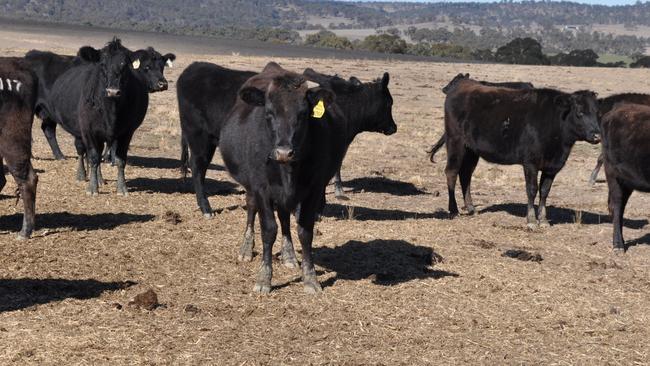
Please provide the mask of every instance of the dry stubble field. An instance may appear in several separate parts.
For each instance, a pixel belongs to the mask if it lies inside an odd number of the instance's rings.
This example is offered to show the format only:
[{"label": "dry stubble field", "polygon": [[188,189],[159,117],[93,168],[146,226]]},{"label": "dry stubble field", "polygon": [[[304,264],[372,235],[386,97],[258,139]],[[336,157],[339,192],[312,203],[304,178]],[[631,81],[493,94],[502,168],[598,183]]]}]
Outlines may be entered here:
[{"label": "dry stubble field", "polygon": [[[86,197],[84,183],[75,182],[76,161],[71,137],[61,130],[59,136],[67,161],[53,161],[36,119],[34,127],[34,164],[39,172],[36,233],[30,241],[13,240],[19,227],[21,205],[16,206],[12,178],[0,199],[0,364],[177,364],[350,364],[645,364],[650,362],[650,322],[647,306],[650,302],[650,239],[646,209],[650,203],[647,196],[635,194],[628,207],[625,235],[634,244],[625,256],[614,256],[611,250],[611,225],[606,214],[606,184],[601,181],[592,189],[586,182],[599,148],[578,142],[565,169],[558,176],[549,197],[551,228],[530,232],[525,229],[525,194],[522,168],[480,163],[474,176],[474,197],[480,214],[447,221],[443,150],[436,165],[429,162],[424,150],[442,134],[443,96],[439,89],[459,71],[494,81],[523,80],[568,91],[590,87],[603,95],[626,91],[650,91],[647,70],[564,68],[350,60],[273,58],[287,68],[299,71],[308,66],[323,72],[357,76],[366,81],[390,71],[398,133],[390,137],[367,133],[356,138],[342,168],[349,201],[336,201],[329,188],[329,204],[314,241],[316,266],[325,291],[319,296],[304,295],[298,270],[285,269],[276,261],[273,293],[264,297],[251,293],[260,257],[249,263],[237,263],[236,255],[245,227],[244,195],[223,169],[218,152],[208,178],[211,205],[219,212],[211,221],[200,216],[191,187],[179,178],[179,127],[174,86],[179,73],[194,60],[204,60],[239,69],[261,69],[269,57],[218,56],[206,54],[181,54],[168,76],[172,90],[152,96],[149,112],[133,142],[127,176],[128,198],[115,195],[115,170],[103,168],[109,182],[98,197]],[[158,294],[160,306],[151,312],[129,305],[131,298],[151,288]],[[523,249],[542,255],[541,263],[501,257],[507,249]],[[31,47],[6,46],[4,54],[19,55]],[[73,47],[52,45],[52,49],[74,53]],[[174,52],[173,45],[154,45],[163,52]]]}]

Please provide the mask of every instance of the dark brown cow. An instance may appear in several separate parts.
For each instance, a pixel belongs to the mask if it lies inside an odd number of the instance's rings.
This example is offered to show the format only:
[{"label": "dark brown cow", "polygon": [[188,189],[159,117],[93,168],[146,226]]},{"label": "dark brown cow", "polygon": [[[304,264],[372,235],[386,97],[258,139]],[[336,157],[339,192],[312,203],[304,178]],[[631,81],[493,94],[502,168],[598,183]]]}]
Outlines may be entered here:
[{"label": "dark brown cow", "polygon": [[[599,98],[598,102],[599,110],[599,119],[602,120],[602,117],[614,108],[614,106],[620,103],[630,103],[646,105],[650,105],[650,95],[638,93],[625,93],[613,95],[605,98]],[[601,153],[598,159],[595,167],[590,176],[589,185],[592,186],[595,184],[599,171],[603,163],[603,154]]]},{"label": "dark brown cow", "polygon": [[595,92],[581,91],[570,94],[550,89],[540,89],[520,90],[486,86],[470,79],[462,79],[448,94],[445,103],[445,129],[447,149],[447,163],[446,170],[449,198],[449,209],[451,218],[458,214],[455,192],[456,179],[459,175],[466,208],[470,214],[474,212],[470,191],[471,177],[480,157],[492,163],[509,165],[518,164],[524,167],[528,200],[528,226],[532,228],[538,224],[534,206],[534,201],[538,193],[537,173],[542,172],[540,182],[539,224],[547,226],[545,203],[554,178],[564,165],[575,142],[581,139],[594,143],[599,142],[599,130]]},{"label": "dark brown cow", "polygon": [[[24,209],[23,223],[19,238],[29,238],[34,229],[35,215],[35,205],[37,177],[31,163],[31,136],[34,110],[37,94],[37,80],[24,59],[14,58],[0,58],[0,156],[4,157],[9,171],[17,183],[20,197],[23,199]],[[4,171],[0,175],[0,190],[5,182]]]},{"label": "dark brown cow", "polygon": [[630,196],[633,191],[650,192],[650,144],[650,106],[634,104],[619,104],[603,117],[602,124],[603,143],[602,148],[605,171],[608,187],[608,207],[612,216],[613,226],[613,246],[615,250],[626,250],[625,244],[622,233],[623,218],[625,207]]}]

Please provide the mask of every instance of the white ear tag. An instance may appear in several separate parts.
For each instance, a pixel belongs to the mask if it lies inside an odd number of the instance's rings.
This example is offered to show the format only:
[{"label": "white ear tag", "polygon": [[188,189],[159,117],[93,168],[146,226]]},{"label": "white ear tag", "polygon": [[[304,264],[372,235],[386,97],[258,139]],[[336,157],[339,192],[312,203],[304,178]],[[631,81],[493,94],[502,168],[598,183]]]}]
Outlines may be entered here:
[{"label": "white ear tag", "polygon": [[134,70],[135,70],[139,69],[140,65],[140,60],[138,59],[134,61],[133,60],[132,66]]},{"label": "white ear tag", "polygon": [[167,59],[166,64],[167,66],[171,68],[172,66],[173,68],[173,63],[171,59]]}]

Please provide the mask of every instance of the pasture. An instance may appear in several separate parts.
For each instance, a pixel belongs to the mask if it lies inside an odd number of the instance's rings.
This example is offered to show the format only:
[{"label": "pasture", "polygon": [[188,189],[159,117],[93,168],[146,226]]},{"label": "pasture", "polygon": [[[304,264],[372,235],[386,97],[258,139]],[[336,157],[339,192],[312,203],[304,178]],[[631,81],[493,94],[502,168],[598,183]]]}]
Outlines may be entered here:
[{"label": "pasture", "polygon": [[[469,72],[474,78],[493,81],[526,81],[567,91],[590,88],[602,96],[625,91],[650,92],[650,72],[644,70],[453,64],[400,61],[286,58],[179,52],[173,43],[153,43],[157,51],[177,53],[175,67],[165,72],[171,90],[152,95],[147,117],[133,139],[127,169],[128,198],[115,195],[116,168],[103,166],[107,183],[96,198],[85,195],[86,184],[75,181],[76,158],[71,136],[58,128],[58,137],[67,161],[54,161],[36,118],[33,130],[33,163],[38,172],[36,232],[29,241],[14,240],[22,218],[11,178],[0,196],[0,364],[177,364],[303,364],[645,364],[650,362],[650,237],[647,212],[650,197],[634,192],[626,211],[625,238],[633,244],[625,255],[613,255],[604,174],[592,189],[586,185],[600,148],[580,141],[555,181],[548,200],[551,228],[526,231],[526,198],[522,167],[479,163],[471,186],[478,215],[448,220],[444,148],[433,165],[424,151],[443,134],[443,95],[440,89],[459,72]],[[392,136],[364,133],[351,146],[341,172],[349,201],[336,200],[328,186],[328,204],[314,240],[314,260],[324,292],[316,296],[304,294],[299,270],[285,269],[276,261],[271,295],[261,296],[251,293],[259,264],[259,254],[249,263],[236,262],[245,227],[244,193],[229,177],[217,153],[208,172],[207,188],[216,217],[208,220],[201,215],[189,180],[183,183],[179,173],[180,137],[175,81],[182,70],[197,59],[232,68],[258,71],[271,59],[298,73],[308,66],[322,72],[369,81],[389,71],[398,133]],[[71,54],[87,39],[63,40],[29,35],[30,42],[0,42],[3,55],[20,56],[33,47]],[[157,293],[160,305],[150,311],[129,302],[150,288]],[[509,249],[522,249],[541,256],[542,261],[524,261],[502,256]],[[145,36],[136,43],[125,37],[124,44],[132,49],[147,44]],[[262,242],[257,229],[256,254]]]}]

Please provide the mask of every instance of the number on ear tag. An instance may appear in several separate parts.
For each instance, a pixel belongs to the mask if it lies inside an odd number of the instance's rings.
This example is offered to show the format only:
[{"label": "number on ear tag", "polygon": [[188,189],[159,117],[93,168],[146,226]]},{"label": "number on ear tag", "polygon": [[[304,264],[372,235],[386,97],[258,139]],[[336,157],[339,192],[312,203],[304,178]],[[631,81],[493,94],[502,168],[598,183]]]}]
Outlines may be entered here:
[{"label": "number on ear tag", "polygon": [[320,101],[313,107],[312,113],[312,117],[319,119],[322,118],[325,112],[325,108],[324,103],[322,100],[318,100]]}]

